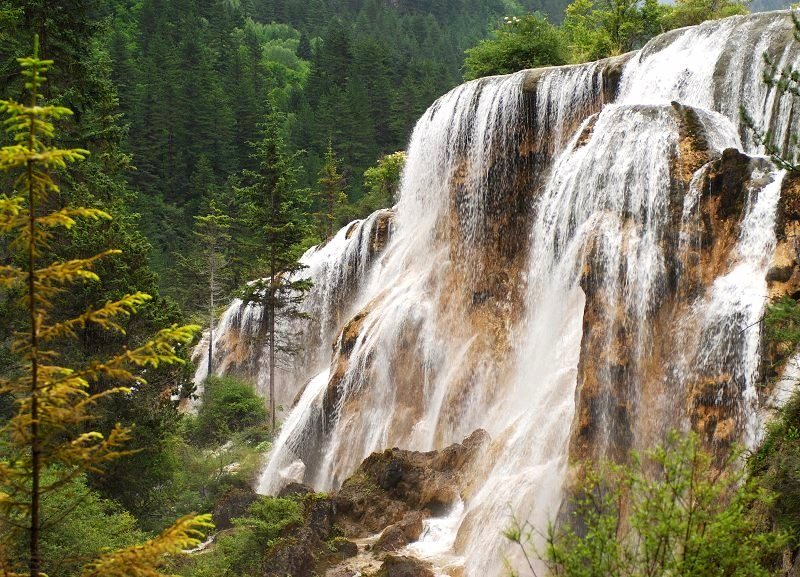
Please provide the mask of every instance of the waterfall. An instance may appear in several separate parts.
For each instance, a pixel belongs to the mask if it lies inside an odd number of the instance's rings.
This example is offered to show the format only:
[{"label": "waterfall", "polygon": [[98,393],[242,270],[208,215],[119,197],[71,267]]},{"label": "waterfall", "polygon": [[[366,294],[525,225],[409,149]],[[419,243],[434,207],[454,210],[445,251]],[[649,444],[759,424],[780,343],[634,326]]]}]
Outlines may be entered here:
[{"label": "waterfall", "polygon": [[[376,255],[387,241],[393,212],[383,208],[362,221],[356,221],[341,230],[325,244],[310,248],[299,261],[303,268],[294,274],[295,279],[309,278],[313,286],[301,302],[299,318],[288,319],[281,317],[276,318],[276,332],[289,339],[299,353],[291,356],[279,355],[280,364],[276,363],[276,403],[289,408],[298,393],[298,384],[304,384],[327,366],[331,341],[343,322],[352,312],[354,295],[370,275]],[[263,332],[264,326],[263,307],[235,299],[222,316],[215,331],[213,344],[214,358],[213,369],[216,374],[234,374],[256,382],[257,391],[265,397],[269,387],[268,343]],[[191,411],[196,409],[208,371],[208,333],[195,350],[194,361],[197,367],[194,380],[198,390],[188,406]]]},{"label": "waterfall", "polygon": [[[438,99],[419,121],[412,135],[390,236],[377,259],[352,230],[374,237],[369,219],[341,230],[331,242],[303,257],[316,286],[307,306],[316,319],[308,355],[285,381],[284,399],[299,395],[259,478],[259,492],[275,493],[289,480],[306,482],[319,490],[336,489],[371,452],[394,446],[416,450],[438,449],[483,427],[493,440],[472,484],[449,514],[429,522],[430,532],[410,552],[461,555],[466,577],[501,576],[507,549],[500,532],[510,523],[510,510],[542,531],[559,513],[571,463],[581,459],[619,458],[658,441],[669,428],[694,428],[710,446],[757,441],[761,423],[759,326],[767,294],[766,274],[776,245],[775,224],[783,174],[763,158],[740,119],[740,106],[781,139],[797,128],[790,97],[780,97],[762,83],[764,51],[782,65],[800,66],[790,15],[785,12],[730,18],[660,35],[635,54],[590,64],[528,71],[469,82]],[[257,350],[236,356],[231,342],[257,330],[259,315],[236,303],[221,321],[219,355],[264,366]],[[723,178],[733,166],[739,176],[735,184]]]}]

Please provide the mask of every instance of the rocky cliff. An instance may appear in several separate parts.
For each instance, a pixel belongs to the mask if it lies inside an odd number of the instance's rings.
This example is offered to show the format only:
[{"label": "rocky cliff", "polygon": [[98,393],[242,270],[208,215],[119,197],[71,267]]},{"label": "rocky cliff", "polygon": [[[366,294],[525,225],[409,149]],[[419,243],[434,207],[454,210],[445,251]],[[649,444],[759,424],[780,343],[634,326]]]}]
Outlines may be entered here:
[{"label": "rocky cliff", "polygon": [[[711,449],[722,451],[733,442],[757,443],[770,398],[759,322],[768,296],[796,295],[800,288],[794,232],[799,216],[800,185],[765,159],[740,119],[741,108],[784,143],[797,127],[793,101],[763,84],[765,51],[781,66],[800,66],[800,54],[789,13],[770,13],[706,23],[659,36],[638,52],[591,64],[537,70],[470,82],[441,97],[421,118],[412,136],[398,206],[340,232],[334,240],[306,257],[316,288],[307,305],[314,322],[294,330],[310,335],[308,351],[283,378],[282,399],[296,398],[262,475],[259,491],[276,494],[289,483],[302,482],[322,491],[340,488],[365,458],[388,447],[424,451],[445,447],[483,428],[491,438],[460,481],[458,498],[439,499],[424,522],[431,536],[417,555],[447,556],[468,576],[500,575],[505,552],[501,535],[512,511],[539,528],[557,516],[572,465],[587,459],[625,459],[630,450],[649,446],[671,428],[695,429]],[[244,336],[258,333],[258,314],[243,319],[242,306],[234,303],[219,339],[219,371],[238,370],[256,376],[265,366],[257,350],[241,346]]]}]

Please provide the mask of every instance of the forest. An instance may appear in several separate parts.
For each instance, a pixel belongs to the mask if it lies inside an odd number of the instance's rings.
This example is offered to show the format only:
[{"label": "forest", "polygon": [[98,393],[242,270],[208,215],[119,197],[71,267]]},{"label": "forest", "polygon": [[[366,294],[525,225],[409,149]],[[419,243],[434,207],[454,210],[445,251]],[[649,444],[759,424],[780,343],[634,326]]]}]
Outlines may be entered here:
[{"label": "forest", "polygon": [[[750,14],[761,7],[738,0],[317,0],[1,0],[0,10],[0,114],[4,118],[0,167],[0,566],[5,576],[262,577],[729,576],[800,575],[800,395],[791,387],[800,375],[800,266],[793,228],[800,220],[796,103],[800,92],[800,21],[794,13]],[[619,233],[585,233],[594,221],[619,224]],[[280,490],[262,490],[273,465],[279,469]],[[559,394],[573,404],[568,414],[550,404]],[[636,190],[661,195],[638,206]],[[567,308],[577,289],[580,313]],[[666,341],[689,325],[693,333]]]}]

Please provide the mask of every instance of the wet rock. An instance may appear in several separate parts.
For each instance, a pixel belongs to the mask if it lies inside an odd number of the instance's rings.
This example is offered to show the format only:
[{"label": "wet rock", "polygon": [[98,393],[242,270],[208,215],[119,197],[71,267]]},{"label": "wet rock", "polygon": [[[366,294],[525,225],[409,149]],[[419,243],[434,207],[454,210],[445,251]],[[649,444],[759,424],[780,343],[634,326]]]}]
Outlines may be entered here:
[{"label": "wet rock", "polygon": [[[335,498],[337,506],[337,520],[349,536],[365,536],[404,520],[408,512],[426,510],[434,514],[443,512],[460,498],[462,483],[460,473],[481,450],[488,445],[489,437],[485,431],[479,429],[461,443],[454,444],[440,451],[422,452],[402,450],[396,448],[373,454],[365,460],[353,476],[344,483],[340,492]],[[408,522],[401,531],[405,534],[416,528],[418,519],[410,516]]]},{"label": "wet rock", "polygon": [[429,566],[417,559],[409,557],[389,555],[384,561],[376,577],[435,577]]},{"label": "wet rock", "polygon": [[224,530],[233,527],[232,519],[244,516],[250,506],[258,499],[258,495],[249,487],[236,487],[228,490],[216,501],[212,513],[212,520],[217,530]]},{"label": "wet rock", "polygon": [[380,213],[374,226],[373,236],[370,243],[370,250],[372,255],[380,254],[384,249],[388,243],[391,231],[391,225],[394,216],[394,212],[390,210],[386,210]]},{"label": "wet rock", "polygon": [[381,551],[398,551],[410,543],[418,540],[423,530],[423,523],[425,516],[421,511],[411,511],[404,516],[402,520],[386,528],[374,546],[375,549]]},{"label": "wet rock", "polygon": [[685,188],[689,184],[698,169],[711,160],[712,153],[708,143],[705,127],[695,108],[682,105],[677,102],[672,102],[672,107],[676,114],[679,127],[679,152],[678,157],[673,164],[673,178],[681,183]]},{"label": "wet rock", "polygon": [[302,496],[310,494],[315,491],[310,487],[301,483],[292,482],[282,488],[278,495],[280,497],[285,497]]},{"label": "wet rock", "polygon": [[792,264],[790,264],[783,266],[775,266],[769,269],[766,279],[769,282],[786,282],[790,280],[794,272],[795,268]]}]

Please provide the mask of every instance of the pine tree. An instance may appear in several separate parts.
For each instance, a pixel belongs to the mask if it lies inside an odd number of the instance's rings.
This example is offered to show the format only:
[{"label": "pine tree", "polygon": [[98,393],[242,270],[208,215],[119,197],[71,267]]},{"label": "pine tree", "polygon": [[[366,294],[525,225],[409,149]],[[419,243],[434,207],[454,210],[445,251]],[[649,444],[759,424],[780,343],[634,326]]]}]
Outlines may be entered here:
[{"label": "pine tree", "polygon": [[191,261],[185,258],[181,264],[192,267],[206,288],[207,310],[209,321],[208,354],[207,375],[213,375],[213,348],[216,312],[216,308],[226,296],[226,289],[229,285],[227,268],[229,264],[227,252],[232,241],[230,231],[233,221],[231,217],[223,213],[214,201],[211,201],[209,212],[205,215],[195,217],[195,229],[194,234],[198,244],[197,257]]},{"label": "pine tree", "polygon": [[[308,235],[309,192],[296,187],[299,153],[289,154],[286,150],[284,135],[285,116],[276,110],[274,104],[270,102],[267,107],[269,111],[261,129],[261,139],[253,145],[252,157],[258,169],[244,171],[244,180],[250,184],[241,190],[247,201],[248,222],[255,237],[267,242],[266,259],[267,277],[248,286],[243,297],[245,301],[256,303],[264,308],[267,321],[267,342],[269,353],[269,405],[271,424],[274,431],[276,424],[275,383],[276,352],[293,354],[294,347],[290,340],[292,335],[276,335],[276,316],[290,317],[299,315],[298,305],[310,287],[309,279],[298,278],[298,273],[305,267],[298,262],[304,241]],[[253,247],[259,251],[260,243]]]},{"label": "pine tree", "polygon": [[[96,417],[91,410],[105,397],[130,391],[121,385],[93,394],[89,384],[100,379],[134,383],[143,382],[134,367],[154,367],[180,361],[175,345],[189,343],[198,327],[173,327],[161,330],[154,339],[136,348],[123,350],[104,362],[93,361],[79,369],[58,365],[54,345],[76,338],[76,332],[91,324],[109,331],[122,331],[120,323],[150,299],[146,293],[133,293],[63,321],[54,306],[55,298],[76,283],[100,280],[94,269],[99,261],[120,251],[109,250],[90,257],[64,261],[49,259],[50,247],[58,231],[75,227],[78,220],[108,220],[111,216],[97,208],[51,208],[59,189],[50,172],[84,159],[89,152],[78,148],[60,149],[48,144],[56,134],[53,123],[72,114],[66,107],[40,104],[43,77],[52,61],[38,59],[38,36],[32,57],[19,59],[29,98],[27,105],[13,100],[0,101],[0,110],[7,115],[5,124],[14,143],[0,150],[0,170],[16,176],[14,192],[0,197],[0,234],[8,238],[13,258],[0,268],[0,288],[20,296],[18,305],[28,316],[27,326],[14,337],[13,352],[21,358],[16,376],[0,381],[0,395],[11,395],[16,401],[14,414],[0,429],[0,520],[8,529],[5,536],[28,544],[27,573],[32,577],[40,577],[40,533],[56,520],[44,520],[41,515],[42,498],[57,492],[86,472],[99,472],[104,464],[126,454],[123,445],[130,437],[130,430],[117,425],[106,435],[85,428]],[[158,537],[142,545],[104,554],[85,567],[84,576],[132,575],[156,576],[164,555],[181,551],[198,543],[204,527],[210,527],[208,515],[184,517]],[[11,559],[0,559],[5,574],[15,574]]]},{"label": "pine tree", "polygon": [[334,151],[330,139],[318,181],[320,188],[318,195],[320,201],[321,209],[318,214],[322,232],[326,238],[332,238],[334,225],[338,208],[348,200],[344,187],[345,180],[338,167],[339,163]]}]

